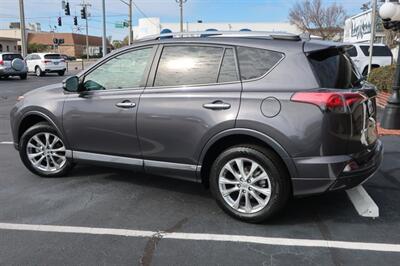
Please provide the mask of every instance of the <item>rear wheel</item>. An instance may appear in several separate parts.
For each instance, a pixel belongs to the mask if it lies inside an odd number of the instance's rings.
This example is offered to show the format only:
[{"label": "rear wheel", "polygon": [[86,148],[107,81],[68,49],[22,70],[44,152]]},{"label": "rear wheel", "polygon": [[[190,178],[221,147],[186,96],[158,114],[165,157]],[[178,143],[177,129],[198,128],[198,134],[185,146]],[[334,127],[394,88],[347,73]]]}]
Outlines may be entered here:
[{"label": "rear wheel", "polygon": [[26,73],[21,75],[20,74],[20,79],[25,80],[27,79],[27,74]]},{"label": "rear wheel", "polygon": [[21,159],[27,168],[32,172],[43,177],[56,177],[65,176],[67,173],[73,166],[72,162],[66,157],[66,149],[63,141],[54,128],[47,123],[38,123],[27,130],[21,138],[19,151]]},{"label": "rear wheel", "polygon": [[44,73],[38,65],[35,69],[35,73],[37,77],[38,76],[39,77],[44,75]]},{"label": "rear wheel", "polygon": [[257,223],[265,220],[271,217],[275,214],[287,203],[290,193],[290,187],[289,178],[286,170],[277,156],[272,152],[257,146],[247,145],[240,145],[228,149],[221,153],[215,161],[212,167],[210,177],[210,186],[212,193],[220,207],[231,216],[244,221]]},{"label": "rear wheel", "polygon": [[65,70],[61,70],[63,71],[58,71],[58,75],[60,76],[64,76],[65,72]]}]

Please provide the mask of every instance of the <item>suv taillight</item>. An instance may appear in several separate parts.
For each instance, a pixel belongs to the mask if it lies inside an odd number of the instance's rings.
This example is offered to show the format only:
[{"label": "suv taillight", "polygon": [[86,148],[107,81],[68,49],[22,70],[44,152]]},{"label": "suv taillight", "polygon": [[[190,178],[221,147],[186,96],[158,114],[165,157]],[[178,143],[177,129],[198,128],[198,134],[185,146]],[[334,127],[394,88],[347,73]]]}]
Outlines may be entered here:
[{"label": "suv taillight", "polygon": [[340,93],[342,92],[298,92],[291,97],[291,101],[312,104],[318,106],[321,110],[325,111],[346,112],[347,110],[352,108],[355,103],[361,102],[366,98],[360,93],[346,92]]},{"label": "suv taillight", "polygon": [[0,60],[0,65],[4,65],[4,61],[2,60]]},{"label": "suv taillight", "polygon": [[46,63],[51,63],[51,60],[42,60],[42,63],[48,64]]}]

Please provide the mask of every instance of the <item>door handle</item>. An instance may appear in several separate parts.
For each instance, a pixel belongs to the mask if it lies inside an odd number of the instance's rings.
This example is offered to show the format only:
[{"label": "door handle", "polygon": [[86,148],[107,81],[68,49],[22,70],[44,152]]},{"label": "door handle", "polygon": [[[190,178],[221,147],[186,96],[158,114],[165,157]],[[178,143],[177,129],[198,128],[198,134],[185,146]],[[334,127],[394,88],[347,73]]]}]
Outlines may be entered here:
[{"label": "door handle", "polygon": [[226,110],[230,108],[232,106],[228,103],[225,103],[221,101],[213,101],[215,102],[204,104],[203,103],[203,108],[209,109],[212,110]]},{"label": "door handle", "polygon": [[124,102],[120,102],[116,104],[116,107],[128,109],[129,108],[133,108],[137,105],[135,103],[128,101],[122,101]]}]

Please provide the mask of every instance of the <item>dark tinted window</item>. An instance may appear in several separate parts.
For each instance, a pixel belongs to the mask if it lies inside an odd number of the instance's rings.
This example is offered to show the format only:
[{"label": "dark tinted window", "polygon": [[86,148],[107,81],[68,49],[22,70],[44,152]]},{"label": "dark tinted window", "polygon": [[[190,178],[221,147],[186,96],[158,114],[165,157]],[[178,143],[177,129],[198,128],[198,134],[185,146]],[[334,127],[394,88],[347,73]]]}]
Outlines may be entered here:
[{"label": "dark tinted window", "polygon": [[219,47],[193,46],[185,45],[187,46],[170,46],[164,48],[161,56],[155,80],[154,86],[173,86],[186,85],[205,84],[216,83],[217,81],[219,69],[224,49]]},{"label": "dark tinted window", "polygon": [[225,52],[223,60],[221,66],[218,82],[228,82],[237,81],[239,80],[238,75],[234,53],[232,48],[230,48],[225,50]]},{"label": "dark tinted window", "polygon": [[358,53],[357,54],[357,49],[353,46],[351,49],[347,50],[348,55],[352,57],[357,57]]},{"label": "dark tinted window", "polygon": [[[374,46],[373,49],[373,56],[392,56],[391,50],[386,46]],[[360,47],[363,52],[365,56],[369,56],[369,46],[360,46]]]},{"label": "dark tinted window", "polygon": [[309,59],[315,74],[322,88],[348,88],[352,87],[352,84],[360,77],[358,77],[352,62],[346,53],[337,49],[330,49],[313,53],[309,57]]},{"label": "dark tinted window", "polygon": [[277,52],[261,49],[241,47],[237,48],[238,53],[238,57],[241,75],[242,80],[247,80],[261,77],[277,64],[283,57],[283,54]]},{"label": "dark tinted window", "polygon": [[47,54],[43,56],[45,57],[43,58],[48,59],[62,59],[60,55],[58,54]]},{"label": "dark tinted window", "polygon": [[15,58],[22,59],[23,59],[21,55],[19,54],[3,54],[2,58],[3,58],[4,61],[11,61],[15,59]]}]

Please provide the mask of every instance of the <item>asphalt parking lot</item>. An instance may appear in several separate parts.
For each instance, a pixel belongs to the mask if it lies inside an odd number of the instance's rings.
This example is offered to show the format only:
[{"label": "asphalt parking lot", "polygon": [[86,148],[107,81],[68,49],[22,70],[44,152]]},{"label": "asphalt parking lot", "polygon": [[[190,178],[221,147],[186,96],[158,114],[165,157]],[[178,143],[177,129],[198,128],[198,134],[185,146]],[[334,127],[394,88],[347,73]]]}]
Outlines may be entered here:
[{"label": "asphalt parking lot", "polygon": [[64,77],[50,75],[43,77],[29,76],[27,80],[12,79],[0,80],[0,265],[204,265],[399,265],[400,257],[400,137],[388,136],[382,138],[385,146],[385,156],[382,169],[363,186],[380,208],[380,217],[375,219],[360,217],[344,191],[325,195],[293,200],[280,216],[260,225],[242,223],[229,217],[218,208],[211,196],[201,185],[157,176],[150,176],[117,169],[80,165],[73,170],[69,177],[63,178],[44,179],[31,174],[22,164],[17,153],[10,143],[12,139],[9,124],[9,112],[17,96],[37,87],[61,81]]}]

